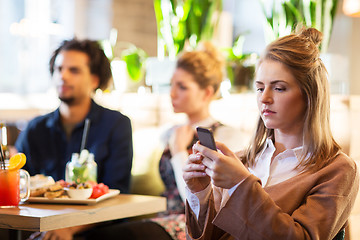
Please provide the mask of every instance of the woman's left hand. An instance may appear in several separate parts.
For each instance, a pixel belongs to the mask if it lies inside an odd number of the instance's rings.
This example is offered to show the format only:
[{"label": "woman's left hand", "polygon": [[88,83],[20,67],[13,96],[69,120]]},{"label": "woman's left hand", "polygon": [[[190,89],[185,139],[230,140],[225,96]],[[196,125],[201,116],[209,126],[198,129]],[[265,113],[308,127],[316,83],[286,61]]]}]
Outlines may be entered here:
[{"label": "woman's left hand", "polygon": [[229,149],[222,143],[216,141],[216,146],[222,153],[212,150],[203,146],[197,142],[193,148],[204,156],[202,162],[206,167],[205,171],[208,176],[210,176],[213,185],[227,189],[231,188],[246,178],[250,175],[250,173],[237,156]]}]

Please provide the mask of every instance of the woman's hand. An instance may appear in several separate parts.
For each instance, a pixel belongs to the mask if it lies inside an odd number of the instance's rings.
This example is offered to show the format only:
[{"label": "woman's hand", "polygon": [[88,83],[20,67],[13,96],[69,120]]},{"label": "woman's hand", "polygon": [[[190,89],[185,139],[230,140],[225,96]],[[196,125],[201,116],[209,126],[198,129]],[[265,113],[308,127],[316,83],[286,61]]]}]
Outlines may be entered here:
[{"label": "woman's hand", "polygon": [[191,142],[194,136],[194,129],[189,125],[184,125],[177,127],[170,138],[169,145],[170,151],[173,156],[177,153],[182,151],[186,151],[188,146]]},{"label": "woman's hand", "polygon": [[216,141],[216,146],[221,152],[214,151],[199,144],[199,142],[193,146],[194,151],[200,152],[203,156],[202,163],[206,168],[205,169],[206,174],[211,178],[211,181],[215,186],[220,187],[227,189],[231,188],[243,180],[250,175],[250,173],[237,156],[229,149],[222,143]]},{"label": "woman's hand", "polygon": [[200,153],[196,152],[193,148],[193,154],[189,155],[188,159],[185,164],[183,168],[183,177],[185,182],[192,193],[194,193],[199,192],[205,189],[210,183],[210,178],[205,172],[206,167],[202,164],[202,161],[203,157]]}]

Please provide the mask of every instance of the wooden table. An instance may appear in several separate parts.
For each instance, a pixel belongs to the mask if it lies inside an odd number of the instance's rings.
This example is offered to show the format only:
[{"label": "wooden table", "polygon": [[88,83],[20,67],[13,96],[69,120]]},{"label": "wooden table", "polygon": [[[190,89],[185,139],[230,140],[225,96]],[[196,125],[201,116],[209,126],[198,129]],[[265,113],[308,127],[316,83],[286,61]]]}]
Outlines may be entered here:
[{"label": "wooden table", "polygon": [[46,231],[75,226],[131,217],[149,214],[159,212],[166,210],[166,199],[162,197],[139,195],[121,194],[114,197],[95,204],[96,205],[80,205],[58,204],[30,203],[23,204],[16,208],[0,209],[0,228],[34,231]]}]

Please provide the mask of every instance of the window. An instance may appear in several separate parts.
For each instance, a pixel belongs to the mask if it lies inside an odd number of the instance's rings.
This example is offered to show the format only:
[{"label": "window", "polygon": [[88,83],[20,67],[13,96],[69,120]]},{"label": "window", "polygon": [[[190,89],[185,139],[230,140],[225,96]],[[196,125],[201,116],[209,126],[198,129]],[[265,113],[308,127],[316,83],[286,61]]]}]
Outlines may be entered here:
[{"label": "window", "polygon": [[100,1],[92,0],[0,0],[0,33],[2,37],[0,39],[0,93],[8,92],[21,94],[34,93],[43,93],[47,91],[51,88],[51,80],[48,68],[48,63],[54,49],[65,39],[70,39],[75,35],[79,38],[88,38],[96,40],[107,38],[111,27],[111,0],[102,0]]}]

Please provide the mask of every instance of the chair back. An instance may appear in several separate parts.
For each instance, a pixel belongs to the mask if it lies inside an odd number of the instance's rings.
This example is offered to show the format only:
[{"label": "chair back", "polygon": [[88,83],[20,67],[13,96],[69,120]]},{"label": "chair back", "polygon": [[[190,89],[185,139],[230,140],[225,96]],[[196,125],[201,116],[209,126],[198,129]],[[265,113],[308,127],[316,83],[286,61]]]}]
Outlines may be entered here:
[{"label": "chair back", "polygon": [[344,240],[345,238],[345,229],[343,229],[339,231],[337,235],[332,239],[334,240]]}]

